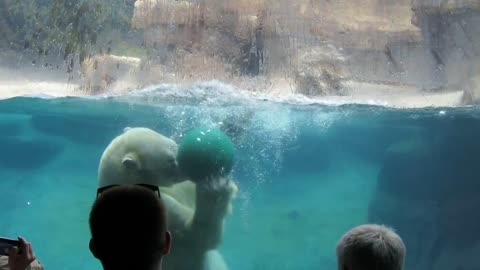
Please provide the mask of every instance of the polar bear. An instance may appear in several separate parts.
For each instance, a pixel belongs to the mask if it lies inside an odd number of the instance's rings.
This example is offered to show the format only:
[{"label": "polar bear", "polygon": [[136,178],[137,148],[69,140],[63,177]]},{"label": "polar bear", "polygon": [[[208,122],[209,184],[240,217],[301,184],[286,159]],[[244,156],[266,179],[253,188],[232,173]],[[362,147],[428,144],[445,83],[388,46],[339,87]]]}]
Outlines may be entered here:
[{"label": "polar bear", "polygon": [[223,258],[217,249],[223,239],[223,227],[226,216],[230,213],[232,208],[231,203],[238,190],[236,184],[227,177],[216,177],[197,183],[187,180],[180,171],[176,159],[178,147],[174,141],[148,128],[127,128],[124,133],[113,140],[103,153],[100,163],[98,178],[100,188],[110,185],[121,184],[146,184],[159,186],[162,199],[167,207],[168,215],[168,225],[172,235],[173,243],[171,253],[164,260],[164,270],[227,270],[228,268]]},{"label": "polar bear", "polygon": [[119,136],[113,139],[102,155],[99,166],[98,177],[99,186],[103,187],[114,184],[134,184],[138,183],[162,186],[170,186],[182,178],[176,162],[177,146],[174,141],[148,128],[125,128],[123,133]]}]

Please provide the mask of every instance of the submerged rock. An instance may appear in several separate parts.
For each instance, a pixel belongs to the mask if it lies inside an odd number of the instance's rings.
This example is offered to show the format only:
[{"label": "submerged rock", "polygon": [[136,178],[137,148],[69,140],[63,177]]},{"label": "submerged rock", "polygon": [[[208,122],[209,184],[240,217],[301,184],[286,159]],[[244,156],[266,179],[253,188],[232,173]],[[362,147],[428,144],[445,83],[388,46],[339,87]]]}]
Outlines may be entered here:
[{"label": "submerged rock", "polygon": [[438,170],[432,160],[431,154],[426,154],[422,151],[421,153],[415,152],[394,152],[388,153],[384,159],[382,167],[378,175],[378,179],[377,190],[388,194],[393,193],[397,198],[407,200],[421,200],[425,198],[438,198],[441,192],[439,182],[436,173]]},{"label": "submerged rock", "polygon": [[0,148],[4,154],[0,156],[0,167],[11,169],[25,169],[30,170],[37,169],[44,166],[54,160],[58,154],[62,151],[64,146],[52,140],[23,138],[21,137],[4,137],[0,139]]},{"label": "submerged rock", "polygon": [[431,263],[430,258],[440,234],[440,230],[437,225],[438,224],[439,214],[438,204],[430,200],[409,200],[396,197],[395,194],[377,191],[371,201],[369,207],[368,222],[373,223],[386,224],[393,227],[401,236],[405,244],[409,254],[406,258],[405,265],[405,269],[433,269],[428,267]]},{"label": "submerged rock", "polygon": [[[480,243],[480,239],[473,236],[480,225],[480,219],[476,213],[480,204],[480,181],[480,173],[478,169],[480,146],[478,139],[480,135],[480,128],[476,119],[469,117],[458,117],[452,122],[445,120],[438,124],[443,133],[431,138],[429,144],[405,143],[390,147],[384,160],[378,178],[377,189],[374,197],[370,203],[369,216],[369,222],[385,223],[397,228],[400,234],[405,238],[405,242],[411,256],[407,257],[406,268],[417,269],[439,269],[434,266],[448,250],[452,250],[460,248],[468,249]],[[463,262],[457,262],[460,266]]]},{"label": "submerged rock", "polygon": [[121,130],[127,125],[127,121],[122,116],[115,117],[107,115],[82,115],[36,114],[31,117],[31,124],[35,129],[47,134],[55,136],[62,136],[75,142],[85,144],[92,144],[107,145],[113,137],[117,135],[120,129]]},{"label": "submerged rock", "polygon": [[0,134],[3,134],[0,136],[14,136],[19,135],[22,131],[22,125],[17,123],[11,122],[0,122]]}]

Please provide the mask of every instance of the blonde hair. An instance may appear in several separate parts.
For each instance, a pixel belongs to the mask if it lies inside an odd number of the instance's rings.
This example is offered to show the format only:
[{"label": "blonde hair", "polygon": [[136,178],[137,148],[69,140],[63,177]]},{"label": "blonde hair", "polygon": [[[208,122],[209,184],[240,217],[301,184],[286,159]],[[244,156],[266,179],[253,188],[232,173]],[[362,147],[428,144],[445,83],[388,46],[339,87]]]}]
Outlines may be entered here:
[{"label": "blonde hair", "polygon": [[342,236],[337,245],[336,250],[339,265],[339,269],[358,270],[402,270],[406,253],[406,248],[400,236],[392,229],[384,225],[370,224],[366,224],[360,226],[354,227]]}]

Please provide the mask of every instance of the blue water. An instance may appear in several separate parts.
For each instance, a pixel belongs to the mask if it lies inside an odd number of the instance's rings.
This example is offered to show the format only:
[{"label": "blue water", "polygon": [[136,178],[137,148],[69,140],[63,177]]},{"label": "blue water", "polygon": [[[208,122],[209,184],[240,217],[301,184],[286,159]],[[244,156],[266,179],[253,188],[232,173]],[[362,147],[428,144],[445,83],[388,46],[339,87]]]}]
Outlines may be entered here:
[{"label": "blue water", "polygon": [[234,204],[234,212],[227,220],[224,241],[220,250],[231,270],[296,269],[336,269],[335,242],[350,227],[368,222],[384,223],[394,227],[404,239],[408,250],[406,269],[480,270],[476,255],[480,250],[480,238],[477,233],[480,226],[480,190],[478,165],[480,149],[480,110],[476,108],[433,108],[410,110],[395,110],[382,107],[353,105],[337,106],[284,104],[267,101],[242,98],[209,87],[193,90],[186,88],[172,90],[164,85],[155,91],[120,97],[82,99],[78,98],[45,99],[41,98],[16,98],[0,101],[0,207],[0,235],[11,237],[22,235],[33,243],[37,256],[47,269],[101,269],[100,265],[88,251],[88,213],[95,196],[97,167],[101,154],[110,141],[126,127],[149,127],[178,141],[183,133],[194,127],[231,124],[231,135],[236,144],[236,162],[233,175],[240,188],[239,195]]}]

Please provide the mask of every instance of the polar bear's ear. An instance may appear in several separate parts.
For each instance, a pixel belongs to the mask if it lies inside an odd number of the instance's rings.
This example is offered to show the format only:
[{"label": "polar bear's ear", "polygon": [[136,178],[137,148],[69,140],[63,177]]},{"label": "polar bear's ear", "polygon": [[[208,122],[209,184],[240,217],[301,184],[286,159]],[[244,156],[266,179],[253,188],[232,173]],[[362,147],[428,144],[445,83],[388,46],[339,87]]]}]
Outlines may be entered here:
[{"label": "polar bear's ear", "polygon": [[123,130],[124,133],[133,128],[129,127],[125,127]]},{"label": "polar bear's ear", "polygon": [[141,165],[139,160],[137,156],[133,153],[129,153],[125,155],[122,160],[122,163],[124,167],[130,170],[139,170],[141,169]]}]

